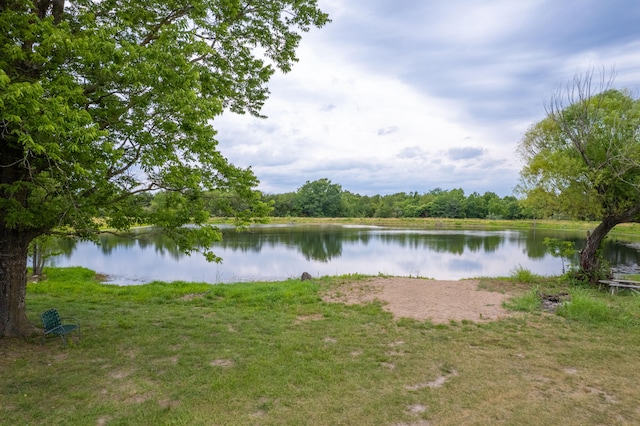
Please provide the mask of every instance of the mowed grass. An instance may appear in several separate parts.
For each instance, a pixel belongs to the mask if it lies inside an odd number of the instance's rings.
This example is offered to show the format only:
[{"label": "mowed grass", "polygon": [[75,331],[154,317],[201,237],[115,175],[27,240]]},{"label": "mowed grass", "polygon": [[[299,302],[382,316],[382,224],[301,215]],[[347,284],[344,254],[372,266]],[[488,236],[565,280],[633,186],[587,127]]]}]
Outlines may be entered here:
[{"label": "mowed grass", "polygon": [[[274,224],[346,224],[371,225],[389,227],[419,229],[454,230],[490,230],[539,229],[562,230],[591,232],[600,223],[583,221],[526,219],[520,220],[486,219],[470,219],[436,218],[432,217],[426,218],[325,218],[291,217],[269,217],[269,223]],[[609,236],[640,236],[640,224],[636,223],[618,224],[610,233]],[[212,223],[231,223],[231,221],[220,218],[214,218]]]},{"label": "mowed grass", "polygon": [[322,302],[322,290],[362,276],[326,278],[309,281],[216,285],[181,283],[156,283],[133,287],[101,285],[92,272],[82,268],[48,269],[46,282],[28,284],[28,317],[38,325],[40,312],[55,306],[63,316],[75,316],[82,325],[82,339],[67,347],[53,337],[41,346],[40,338],[0,340],[0,424],[121,425],[139,424],[230,425],[442,425],[478,424],[541,425],[640,424],[638,385],[640,379],[640,297],[626,292],[613,296],[603,291],[567,288],[578,295],[578,308],[562,307],[558,314],[541,313],[532,303],[518,303],[519,298],[530,298],[544,284],[539,281],[511,302],[523,312],[497,322],[477,324],[471,322],[442,324],[394,318],[377,303],[361,306]]}]

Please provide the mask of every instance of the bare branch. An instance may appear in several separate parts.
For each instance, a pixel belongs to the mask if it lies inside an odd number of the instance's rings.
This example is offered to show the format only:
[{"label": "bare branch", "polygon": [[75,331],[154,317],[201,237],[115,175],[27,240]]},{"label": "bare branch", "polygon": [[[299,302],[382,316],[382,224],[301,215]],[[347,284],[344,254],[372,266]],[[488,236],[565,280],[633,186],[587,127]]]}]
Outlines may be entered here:
[{"label": "bare branch", "polygon": [[[545,111],[559,126],[564,134],[574,146],[587,166],[591,168],[597,168],[586,153],[587,144],[591,137],[595,124],[594,120],[601,108],[602,98],[597,98],[596,95],[612,89],[616,74],[613,68],[608,74],[603,67],[599,73],[599,81],[594,88],[595,69],[591,68],[584,73],[575,75],[572,80],[568,81],[565,86],[559,85],[555,90],[550,100],[545,107]],[[571,118],[566,115],[568,106],[574,106]],[[574,114],[577,109],[578,114]]]}]

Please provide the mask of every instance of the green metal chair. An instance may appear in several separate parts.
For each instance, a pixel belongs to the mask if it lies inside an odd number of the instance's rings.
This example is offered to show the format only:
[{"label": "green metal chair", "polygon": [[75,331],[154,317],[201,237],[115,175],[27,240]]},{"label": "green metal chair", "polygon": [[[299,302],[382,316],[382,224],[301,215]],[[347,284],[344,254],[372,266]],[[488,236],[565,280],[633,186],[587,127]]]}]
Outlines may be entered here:
[{"label": "green metal chair", "polygon": [[74,318],[70,318],[77,324],[62,324],[62,319],[56,309],[49,309],[41,314],[41,319],[43,324],[44,330],[42,341],[43,345],[47,336],[52,335],[59,335],[66,347],[67,344],[66,335],[74,331],[77,331],[79,340],[81,336],[80,331],[80,323]]}]

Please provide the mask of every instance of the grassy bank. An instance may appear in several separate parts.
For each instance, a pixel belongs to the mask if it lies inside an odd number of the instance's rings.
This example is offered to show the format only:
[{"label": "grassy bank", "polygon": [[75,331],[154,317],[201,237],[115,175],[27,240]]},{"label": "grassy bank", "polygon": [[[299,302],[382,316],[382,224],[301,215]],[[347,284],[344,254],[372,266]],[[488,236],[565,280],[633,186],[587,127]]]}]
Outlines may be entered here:
[{"label": "grassy bank", "polygon": [[[583,424],[636,424],[640,422],[637,387],[640,377],[640,313],[640,297],[629,294],[612,295],[541,281],[534,284],[543,290],[572,292],[580,301],[577,308],[564,307],[561,315],[542,313],[530,302],[535,290],[520,289],[511,306],[524,312],[514,317],[491,323],[455,323],[441,325],[404,319],[396,320],[378,304],[348,306],[321,301],[322,290],[359,277],[326,278],[310,281],[217,285],[181,283],[120,287],[99,284],[91,271],[80,268],[47,270],[48,280],[28,285],[28,317],[38,325],[40,311],[56,306],[62,314],[77,317],[82,325],[83,340],[67,348],[54,338],[41,346],[38,339],[0,339],[0,417],[3,424],[46,424],[335,425]],[[485,280],[483,287],[512,292],[510,281]]]},{"label": "grassy bank", "polygon": [[[600,223],[596,222],[551,220],[508,220],[474,219],[424,218],[314,218],[292,217],[288,218],[270,217],[269,224],[354,224],[431,230],[436,229],[486,230],[503,229],[535,229],[566,230],[591,231]],[[617,225],[610,233],[610,235],[629,235],[640,236],[640,224],[631,223]],[[213,222],[232,223],[221,219],[217,219]]]}]

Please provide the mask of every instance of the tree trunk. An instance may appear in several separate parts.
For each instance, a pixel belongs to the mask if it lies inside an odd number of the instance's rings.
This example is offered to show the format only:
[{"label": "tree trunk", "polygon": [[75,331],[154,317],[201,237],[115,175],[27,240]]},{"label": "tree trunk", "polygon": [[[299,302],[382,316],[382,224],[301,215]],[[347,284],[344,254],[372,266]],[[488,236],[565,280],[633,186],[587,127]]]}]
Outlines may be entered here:
[{"label": "tree trunk", "polygon": [[621,221],[608,217],[603,220],[593,231],[592,233],[588,235],[585,246],[580,252],[580,268],[582,270],[592,283],[598,283],[600,268],[598,253],[602,242],[607,235],[617,224],[621,223]]},{"label": "tree trunk", "polygon": [[32,245],[31,255],[32,257],[32,277],[41,276],[43,272],[44,262],[44,243],[40,242],[39,244],[35,239]]},{"label": "tree trunk", "polygon": [[30,336],[37,329],[27,320],[25,299],[26,295],[28,245],[33,237],[31,233],[21,232],[17,230],[0,227],[0,337]]}]

